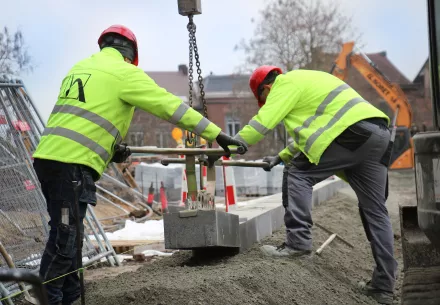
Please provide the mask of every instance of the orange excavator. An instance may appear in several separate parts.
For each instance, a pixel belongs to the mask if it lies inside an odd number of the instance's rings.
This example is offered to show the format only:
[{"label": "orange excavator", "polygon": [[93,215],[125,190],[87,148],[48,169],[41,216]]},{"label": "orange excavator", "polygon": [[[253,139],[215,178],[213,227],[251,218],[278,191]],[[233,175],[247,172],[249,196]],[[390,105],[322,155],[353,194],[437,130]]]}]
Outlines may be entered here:
[{"label": "orange excavator", "polygon": [[412,112],[411,107],[404,93],[398,84],[391,82],[376,66],[366,55],[360,52],[354,52],[354,42],[343,43],[342,49],[331,69],[330,73],[343,80],[347,79],[348,67],[352,66],[357,69],[360,73],[370,84],[387,103],[394,113],[393,126],[396,130],[393,150],[391,158],[391,169],[414,169],[414,153],[412,140],[410,131],[412,120]]}]

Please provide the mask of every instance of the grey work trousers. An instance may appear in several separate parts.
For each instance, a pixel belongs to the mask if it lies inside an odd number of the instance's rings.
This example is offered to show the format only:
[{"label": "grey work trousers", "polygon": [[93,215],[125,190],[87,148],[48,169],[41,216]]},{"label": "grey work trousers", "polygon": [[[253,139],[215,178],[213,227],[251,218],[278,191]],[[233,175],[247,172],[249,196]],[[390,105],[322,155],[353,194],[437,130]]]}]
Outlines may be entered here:
[{"label": "grey work trousers", "polygon": [[[337,173],[343,171],[350,185],[357,195],[359,202],[359,211],[366,234],[370,243],[376,266],[373,273],[371,285],[382,290],[392,292],[394,288],[397,266],[397,262],[393,256],[393,235],[391,223],[385,203],[385,192],[387,181],[387,167],[380,162],[388,146],[390,138],[390,132],[386,127],[373,124],[362,120],[354,125],[357,129],[352,134],[367,138],[361,145],[355,149],[349,145],[344,147],[335,140],[326,150],[323,154],[318,165],[310,164],[305,166],[295,166],[295,162],[290,166],[286,166],[283,179],[283,204],[285,208],[286,243],[289,247],[300,250],[312,250],[312,238],[311,229],[313,225],[311,214],[313,185],[320,182]],[[359,128],[369,132],[359,135]]]}]

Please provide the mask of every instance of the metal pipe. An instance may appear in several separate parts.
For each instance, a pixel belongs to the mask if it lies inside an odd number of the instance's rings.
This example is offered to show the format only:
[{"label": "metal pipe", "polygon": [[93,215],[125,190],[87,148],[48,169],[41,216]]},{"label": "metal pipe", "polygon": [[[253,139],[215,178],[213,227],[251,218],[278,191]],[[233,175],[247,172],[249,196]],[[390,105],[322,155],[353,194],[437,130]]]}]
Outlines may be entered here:
[{"label": "metal pipe", "polygon": [[109,259],[108,258],[107,256],[111,255],[113,251],[108,251],[101,253],[84,263],[84,267],[88,267],[89,266],[95,262],[105,257],[105,258]]},{"label": "metal pipe", "polygon": [[[0,281],[0,292],[3,297],[7,297],[11,294],[10,293],[2,283]],[[11,297],[10,297],[6,299],[6,303],[9,305],[14,305],[14,304],[11,299]]]},{"label": "metal pipe", "polygon": [[260,168],[264,168],[269,167],[269,163],[265,162],[258,162],[240,161],[236,161],[230,160],[226,161],[226,160],[221,162],[221,165],[228,166],[248,167]]},{"label": "metal pipe", "polygon": [[127,214],[122,214],[124,215],[120,215],[108,217],[98,219],[100,222],[106,220],[113,220],[117,218],[124,218],[122,217],[127,216]]},{"label": "metal pipe", "polygon": [[[133,153],[149,153],[153,154],[176,155],[211,155],[224,156],[228,154],[221,148],[215,149],[190,148],[159,148],[146,146],[140,147],[135,147],[129,146],[130,151]],[[230,149],[231,154],[244,154],[246,150],[242,147],[236,147],[238,148]]]},{"label": "metal pipe", "polygon": [[[103,176],[110,179],[121,187],[122,187],[130,191],[131,191],[146,200],[148,200],[147,196],[144,195],[137,190],[132,188],[129,186],[111,176],[105,173],[104,172]],[[136,203],[138,204],[145,208],[149,210],[149,214],[154,213],[159,216],[162,216],[162,214],[157,211],[153,209],[149,206],[141,201],[140,201]]]},{"label": "metal pipe", "polygon": [[[97,227],[103,238],[105,242],[112,252],[113,255],[117,266],[120,266],[120,263],[114,250],[102,227],[101,227],[99,223],[98,223]],[[94,220],[97,221],[97,218],[95,213],[93,207],[89,206],[89,211],[91,214]]]},{"label": "metal pipe", "polygon": [[23,87],[23,84],[7,83],[0,83],[0,88],[9,87]]},{"label": "metal pipe", "polygon": [[116,204],[107,198],[102,195],[98,193],[97,192],[97,197],[107,202],[121,210],[125,212],[127,216],[130,212],[129,211]]},{"label": "metal pipe", "polygon": [[[215,165],[222,166],[230,166],[249,167],[264,168],[269,166],[269,163],[265,162],[256,162],[244,161],[224,160],[220,160],[215,163]],[[170,164],[185,164],[186,159],[176,158],[167,158],[161,160],[161,164],[165,166],[169,165]],[[200,164],[199,160],[196,160],[196,164]]]},{"label": "metal pipe", "polygon": [[[86,215],[85,218],[90,228],[91,229],[99,248],[101,252],[105,252],[107,249],[104,247],[94,226],[88,215]],[[111,266],[114,266],[113,261],[108,257],[107,259]]]},{"label": "metal pipe", "polygon": [[135,210],[139,210],[140,209],[127,201],[114,194],[109,191],[98,185],[96,185],[96,188],[113,197],[117,199],[123,203],[135,209]]}]

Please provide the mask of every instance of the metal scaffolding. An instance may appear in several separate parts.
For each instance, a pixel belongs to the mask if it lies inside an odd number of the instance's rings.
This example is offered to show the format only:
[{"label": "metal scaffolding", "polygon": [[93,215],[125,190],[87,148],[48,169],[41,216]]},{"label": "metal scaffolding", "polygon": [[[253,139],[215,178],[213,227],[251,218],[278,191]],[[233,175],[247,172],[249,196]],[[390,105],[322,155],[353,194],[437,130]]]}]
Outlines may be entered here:
[{"label": "metal scaffolding", "polygon": [[[0,256],[0,268],[11,268],[11,264],[20,269],[29,269],[36,273],[40,265],[40,261],[48,236],[48,217],[45,200],[32,165],[32,157],[44,128],[43,120],[35,107],[22,82],[7,83],[0,81],[0,237],[0,244],[3,250]],[[89,259],[83,266],[89,265],[105,257],[111,266],[120,264],[110,243],[107,239],[101,225],[91,207],[88,207],[86,219],[86,232],[92,233],[100,246],[96,248],[86,233],[86,240],[84,241],[83,256]],[[20,289],[16,282],[0,284],[0,295],[5,297]],[[6,260],[4,256],[9,256],[11,260]]]}]

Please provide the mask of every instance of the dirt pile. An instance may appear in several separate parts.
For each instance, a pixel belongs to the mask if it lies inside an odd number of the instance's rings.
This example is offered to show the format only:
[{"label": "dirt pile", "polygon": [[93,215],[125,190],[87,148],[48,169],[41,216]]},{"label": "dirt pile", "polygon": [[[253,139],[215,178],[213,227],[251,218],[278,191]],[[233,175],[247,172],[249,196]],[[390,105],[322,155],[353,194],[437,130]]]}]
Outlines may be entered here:
[{"label": "dirt pile", "polygon": [[[358,213],[357,200],[348,188],[314,210],[314,221],[336,233],[354,245],[354,250],[335,239],[320,255],[305,259],[291,259],[287,258],[271,259],[263,256],[256,245],[248,251],[232,257],[213,260],[198,260],[191,257],[191,253],[182,251],[172,256],[144,265],[136,270],[111,277],[88,281],[86,271],[86,300],[88,305],[155,304],[284,304],[309,305],[336,305],[377,304],[372,300],[357,293],[357,283],[362,280],[369,280],[374,264],[369,245],[365,236]],[[391,184],[389,208],[394,225],[398,225],[396,209],[398,200],[412,200],[414,194],[410,186],[413,185],[413,173],[390,173]],[[315,226],[313,232],[315,250],[329,237],[327,233]],[[262,242],[266,244],[280,245],[284,240],[285,234],[282,229]],[[396,256],[402,269],[400,240],[395,240]],[[396,304],[398,304],[400,284],[400,279],[396,288]],[[394,233],[400,234],[397,226]]]}]

